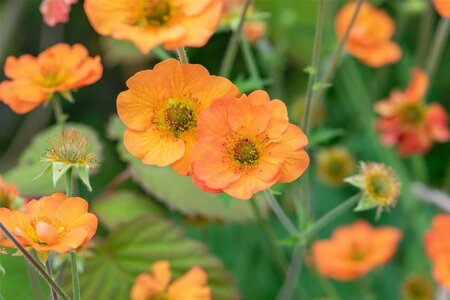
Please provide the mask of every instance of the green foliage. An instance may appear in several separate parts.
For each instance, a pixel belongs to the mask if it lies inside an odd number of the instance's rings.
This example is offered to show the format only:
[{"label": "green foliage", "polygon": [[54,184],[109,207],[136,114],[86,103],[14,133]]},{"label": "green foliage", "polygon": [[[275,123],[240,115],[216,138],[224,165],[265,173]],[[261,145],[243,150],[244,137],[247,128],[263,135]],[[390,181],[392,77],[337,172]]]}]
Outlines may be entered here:
[{"label": "green foliage", "polygon": [[[34,179],[46,169],[46,164],[39,160],[49,146],[47,142],[61,128],[57,126],[53,126],[36,135],[29,146],[25,149],[21,155],[17,166],[8,171],[4,175],[5,181],[12,183],[16,185],[21,195],[25,197],[35,197],[50,194],[56,191],[64,191],[64,183],[60,182],[54,187],[53,185],[52,172],[44,172],[41,177]],[[94,153],[96,162],[101,164],[103,147],[97,133],[91,128],[83,124],[67,123],[66,128],[75,128],[89,140],[91,144],[88,151]]]},{"label": "green foliage", "polygon": [[[129,164],[132,177],[145,191],[154,196],[169,207],[191,217],[198,216],[221,221],[243,221],[255,219],[250,203],[247,201],[242,201],[234,199],[225,203],[219,195],[204,192],[194,185],[189,177],[185,177],[176,173],[169,167],[164,168],[147,165],[143,165],[141,161],[131,156],[120,141],[118,149],[120,155],[123,160]],[[112,138],[121,140],[124,128],[120,120],[116,117],[110,120],[108,131],[109,135]],[[268,207],[264,201],[258,201],[261,211],[267,212]]]},{"label": "green foliage", "polygon": [[[237,297],[237,292],[234,287],[230,276],[224,269],[220,260],[207,252],[205,245],[187,238],[182,233],[174,224],[161,218],[148,216],[135,219],[114,229],[105,240],[98,243],[92,250],[94,255],[85,259],[84,271],[80,276],[80,282],[82,294],[81,298],[86,300],[103,299],[128,299],[131,287],[137,275],[149,272],[152,264],[160,260],[166,260],[170,261],[173,278],[178,278],[194,266],[198,266],[204,269],[208,276],[208,285],[212,288],[212,299],[232,299]],[[63,280],[68,291],[70,289],[71,281],[70,275],[67,271]]]},{"label": "green foliage", "polygon": [[96,200],[91,207],[91,211],[96,214],[102,224],[110,229],[116,228],[122,224],[145,215],[152,216],[158,216],[162,217],[166,215],[163,209],[146,197],[130,191],[119,191],[100,199]]}]

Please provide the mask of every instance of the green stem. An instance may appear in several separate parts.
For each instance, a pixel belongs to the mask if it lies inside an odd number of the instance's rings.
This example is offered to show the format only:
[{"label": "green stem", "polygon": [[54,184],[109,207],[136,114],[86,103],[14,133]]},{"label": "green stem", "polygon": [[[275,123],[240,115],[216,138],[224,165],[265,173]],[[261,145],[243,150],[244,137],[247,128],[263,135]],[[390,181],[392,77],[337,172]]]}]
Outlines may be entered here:
[{"label": "green stem", "polygon": [[57,124],[62,127],[64,126],[65,118],[60,101],[59,97],[55,94],[51,100],[50,100],[52,103],[56,121],[57,121]]},{"label": "green stem", "polygon": [[[358,0],[355,9],[348,25],[345,32],[336,49],[332,57],[330,66],[324,76],[322,81],[325,85],[330,84],[334,77],[339,62],[352,28],[355,22],[363,4],[364,4],[365,0]],[[314,102],[320,102],[325,94],[326,89],[322,89],[317,92],[315,97]]]},{"label": "green stem", "polygon": [[66,178],[66,196],[68,197],[72,197],[73,195],[73,173],[72,168],[69,168],[66,173],[65,180]]},{"label": "green stem", "polygon": [[298,281],[301,271],[303,255],[302,254],[304,250],[303,245],[297,245],[294,250],[292,256],[291,265],[290,263],[289,269],[282,288],[277,296],[277,300],[291,299],[294,292],[297,286]]},{"label": "green stem", "polygon": [[259,208],[256,203],[255,199],[251,199],[250,202],[251,206],[256,217],[260,227],[265,237],[269,247],[269,251],[270,251],[278,269],[283,276],[286,273],[287,265],[285,258],[279,248],[277,247],[275,238],[273,234],[268,225],[261,215]]},{"label": "green stem", "polygon": [[250,74],[251,79],[258,82],[258,88],[262,88],[263,87],[262,80],[260,73],[249,43],[245,38],[241,37],[240,41],[242,53],[243,53],[244,61]]},{"label": "green stem", "polygon": [[177,53],[180,63],[184,64],[188,64],[189,62],[187,56],[186,50],[185,47],[180,47],[176,49]]},{"label": "green stem", "polygon": [[[51,258],[49,257],[46,262],[45,265],[47,272],[49,275],[49,276],[53,278],[53,276],[51,264]],[[53,300],[57,300],[58,298],[56,291],[52,288],[51,289],[51,299]]]},{"label": "green stem", "polygon": [[421,21],[419,29],[419,37],[417,41],[416,49],[417,49],[415,60],[415,65],[421,66],[425,57],[429,44],[431,33],[433,28],[434,16],[434,8],[431,1],[425,1],[426,7],[422,15]]},{"label": "green stem", "polygon": [[448,35],[448,31],[450,23],[450,18],[442,18],[440,21],[433,40],[431,47],[431,52],[429,56],[430,58],[426,67],[426,71],[429,77],[430,82],[432,79],[437,65],[442,55],[443,50],[447,40]]},{"label": "green stem", "polygon": [[162,48],[161,47],[157,47],[153,49],[152,52],[156,57],[162,61],[168,59],[172,58],[173,57]]},{"label": "green stem", "polygon": [[73,300],[80,300],[80,288],[78,270],[77,265],[76,250],[72,250],[70,253],[71,261],[72,282],[73,290]]},{"label": "green stem", "polygon": [[313,48],[311,65],[312,69],[310,73],[307,87],[305,104],[305,108],[301,126],[301,127],[307,136],[309,132],[310,123],[310,119],[312,110],[312,102],[314,91],[314,85],[316,81],[320,58],[322,42],[323,26],[324,22],[325,10],[325,0],[319,0],[318,5],[317,17],[316,24],[316,29]]},{"label": "green stem", "polygon": [[237,52],[238,48],[239,40],[247,11],[252,1],[250,0],[246,0],[245,4],[242,11],[238,25],[235,31],[233,32],[226,50],[224,58],[222,62],[219,74],[224,77],[229,77]]},{"label": "green stem", "polygon": [[428,176],[427,167],[423,156],[415,155],[414,155],[410,157],[410,161],[414,177],[421,181],[422,183],[427,184],[428,182]]},{"label": "green stem", "polygon": [[52,278],[45,270],[41,265],[20,243],[8,229],[0,221],[0,229],[9,240],[10,240],[26,259],[38,272],[44,279],[51,288],[64,300],[69,300],[68,296],[64,292],[61,288]]},{"label": "green stem", "polygon": [[298,235],[299,233],[297,229],[292,223],[288,216],[285,214],[283,210],[279,205],[277,201],[274,196],[273,196],[269,190],[264,190],[264,194],[270,206],[280,222],[286,230],[290,235]]},{"label": "green stem", "polygon": [[335,219],[356,205],[360,198],[362,194],[356,194],[345,201],[330,211],[319,219],[310,227],[303,233],[299,236],[301,241],[306,242],[313,236],[316,234],[327,225]]}]

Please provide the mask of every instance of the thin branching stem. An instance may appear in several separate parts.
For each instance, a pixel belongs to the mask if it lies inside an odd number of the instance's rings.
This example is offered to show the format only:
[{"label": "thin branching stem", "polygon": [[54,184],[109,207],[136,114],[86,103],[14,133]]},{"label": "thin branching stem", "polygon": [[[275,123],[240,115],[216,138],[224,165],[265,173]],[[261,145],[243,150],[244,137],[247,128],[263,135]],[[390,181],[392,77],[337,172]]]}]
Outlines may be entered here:
[{"label": "thin branching stem", "polygon": [[297,229],[293,224],[289,218],[285,213],[281,207],[279,206],[278,202],[269,190],[264,190],[264,194],[270,206],[280,222],[286,230],[290,235],[298,235],[299,233]]},{"label": "thin branching stem", "polygon": [[252,1],[253,0],[246,0],[240,18],[238,25],[231,37],[222,62],[219,75],[225,77],[229,77],[237,53],[239,41],[241,34],[242,28],[245,21],[245,17]]},{"label": "thin branching stem", "polygon": [[435,71],[438,63],[441,57],[447,40],[450,23],[450,18],[442,18],[439,23],[432,43],[431,48],[431,52],[429,56],[430,57],[426,66],[426,71],[430,80],[432,80]]}]

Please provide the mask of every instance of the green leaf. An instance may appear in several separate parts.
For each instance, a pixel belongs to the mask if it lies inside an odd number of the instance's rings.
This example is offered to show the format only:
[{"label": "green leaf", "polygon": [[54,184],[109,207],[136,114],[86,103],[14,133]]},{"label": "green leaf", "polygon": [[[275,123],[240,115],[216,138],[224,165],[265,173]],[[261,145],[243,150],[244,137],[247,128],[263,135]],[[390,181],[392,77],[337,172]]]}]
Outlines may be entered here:
[{"label": "green leaf", "polygon": [[[204,192],[193,184],[190,177],[181,176],[175,172],[169,167],[160,167],[148,165],[144,165],[141,161],[131,156],[120,141],[118,147],[119,155],[123,160],[129,164],[133,180],[137,183],[148,193],[171,208],[191,217],[199,216],[220,221],[233,221],[240,222],[254,219],[255,218],[251,205],[248,201],[244,201],[233,199],[226,204],[219,194],[213,194]],[[109,136],[122,139],[124,126],[119,125],[120,121],[116,118],[111,120],[108,132]],[[263,215],[267,215],[268,207],[266,201],[257,201]]]},{"label": "green leaf", "polygon": [[331,83],[317,82],[315,84],[314,82],[313,89],[315,91],[325,89],[327,89],[331,87],[332,85]]},{"label": "green leaf", "polygon": [[[15,184],[20,192],[21,196],[28,197],[35,197],[50,194],[56,191],[64,192],[64,182],[59,182],[54,188],[51,171],[43,174],[38,179],[34,180],[42,171],[46,169],[47,163],[41,162],[40,158],[49,146],[47,141],[54,136],[56,132],[61,128],[57,126],[53,126],[43,131],[36,135],[29,146],[25,149],[21,155],[17,166],[7,171],[4,175],[5,181]],[[103,147],[95,130],[85,125],[73,123],[66,123],[67,128],[74,128],[87,137],[91,144],[88,151],[94,153],[96,162],[100,163],[102,160]]]},{"label": "green leaf", "polygon": [[304,71],[304,72],[310,75],[313,75],[317,73],[317,71],[314,67],[310,66],[308,66],[302,70]]},{"label": "green leaf", "polygon": [[130,191],[119,191],[105,197],[94,201],[91,207],[92,211],[97,215],[101,223],[110,229],[118,227],[122,223],[128,222],[138,217],[146,215],[157,216],[165,216],[166,214],[164,210],[153,201],[147,197]]},{"label": "green leaf", "polygon": [[313,131],[308,138],[308,147],[311,147],[326,143],[330,141],[335,138],[339,137],[345,134],[345,131],[342,129],[320,128]]},{"label": "green leaf", "polygon": [[[152,264],[160,260],[167,260],[171,263],[172,278],[175,279],[186,273],[193,266],[200,266],[208,274],[208,284],[212,291],[212,299],[234,299],[238,297],[237,292],[228,273],[223,267],[219,259],[209,254],[205,245],[187,238],[173,223],[156,217],[142,217],[117,227],[105,240],[99,243],[91,250],[94,255],[85,258],[85,270],[80,275],[81,299],[129,299],[129,293],[135,279],[139,274],[148,273]],[[70,272],[65,272],[63,280],[67,292],[71,289],[71,279]]]}]

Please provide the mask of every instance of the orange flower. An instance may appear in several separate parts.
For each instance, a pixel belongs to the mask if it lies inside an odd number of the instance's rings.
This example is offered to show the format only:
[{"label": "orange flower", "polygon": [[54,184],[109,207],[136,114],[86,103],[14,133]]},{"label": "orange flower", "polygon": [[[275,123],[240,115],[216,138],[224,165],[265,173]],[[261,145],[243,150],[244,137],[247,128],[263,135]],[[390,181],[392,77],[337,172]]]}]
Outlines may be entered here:
[{"label": "orange flower", "polygon": [[425,234],[425,246],[429,257],[434,260],[441,256],[446,255],[450,256],[450,237],[449,233],[450,225],[450,214],[441,214],[434,217],[432,222],[432,226],[430,230]]},{"label": "orange flower", "polygon": [[266,30],[266,24],[265,22],[257,21],[250,21],[245,23],[243,27],[243,33],[245,38],[250,42],[256,42],[262,38],[265,34]]},{"label": "orange flower", "polygon": [[0,208],[0,220],[7,228],[19,241],[22,245],[33,248],[39,252],[44,252],[55,251],[59,253],[64,253],[76,249],[90,240],[95,233],[98,221],[95,215],[87,212],[88,204],[84,199],[76,197],[68,198],[63,193],[56,193],[47,197],[43,197],[39,200],[32,200],[26,204],[24,212],[18,211],[14,211],[4,208]]},{"label": "orange flower", "polygon": [[168,49],[174,49],[181,46],[198,47],[204,46],[214,32],[220,18],[223,0],[142,0],[85,0],[84,7],[88,18],[95,30],[102,35],[107,35],[117,39],[131,40],[143,53],[147,53],[152,49],[161,44]]},{"label": "orange flower", "polygon": [[450,17],[450,1],[448,0],[433,0],[435,7],[438,12],[442,17],[446,17],[446,18]]},{"label": "orange flower", "polygon": [[319,271],[323,276],[344,281],[351,280],[362,277],[367,273],[376,267],[384,264],[390,260],[395,252],[402,235],[398,229],[391,227],[385,227],[375,228],[371,226],[366,222],[360,220],[351,225],[339,228],[335,230],[331,239],[316,241],[313,245],[312,253],[314,261]]},{"label": "orange flower", "polygon": [[0,207],[10,208],[11,210],[14,205],[15,200],[19,195],[16,186],[11,184],[7,184],[6,181],[5,183],[3,179],[0,175]]},{"label": "orange flower", "polygon": [[57,44],[47,49],[37,57],[29,55],[23,55],[17,58],[11,56],[7,58],[4,69],[6,76],[11,79],[0,83],[0,99],[15,112],[19,114],[23,114],[32,110],[44,102],[50,100],[53,94],[59,92],[66,96],[70,91],[96,82],[102,76],[102,67],[100,63],[100,57],[93,58],[89,57],[86,48],[79,44],[72,46],[65,44]]},{"label": "orange flower", "polygon": [[289,123],[286,106],[279,100],[270,100],[269,95],[263,91],[255,91],[248,96],[244,95],[237,99],[232,97],[224,98],[215,102],[210,108],[200,113],[198,120],[198,141],[194,148],[194,169],[193,180],[196,185],[209,192],[225,192],[239,199],[249,199],[256,193],[268,188],[277,182],[290,182],[298,178],[307,169],[310,160],[304,149],[307,143],[307,138],[298,127]]},{"label": "orange flower", "polygon": [[200,267],[193,267],[183,276],[171,283],[171,276],[170,265],[168,261],[158,261],[153,264],[151,268],[151,274],[142,274],[137,277],[131,291],[130,299],[135,300],[148,300],[157,299],[178,300],[182,299],[197,300],[207,300],[211,299],[211,293],[210,289],[207,285],[207,275]]},{"label": "orange flower", "polygon": [[[379,67],[396,62],[401,58],[401,49],[397,44],[391,41],[395,30],[395,24],[391,17],[381,10],[373,7],[369,4],[364,2],[352,28],[345,48],[354,56],[366,64],[372,67]],[[342,38],[348,26],[356,8],[356,3],[352,2],[345,5],[338,13],[335,22],[335,27],[338,38]]]},{"label": "orange flower", "polygon": [[441,285],[447,289],[450,290],[450,255],[448,252],[447,255],[441,256],[434,260],[433,263],[433,276],[436,281]]},{"label": "orange flower", "polygon": [[157,64],[153,70],[140,71],[127,81],[128,90],[119,95],[117,101],[117,108],[119,116],[127,127],[124,137],[124,143],[129,152],[140,159],[145,164],[161,166],[171,165],[176,172],[185,175],[190,175],[192,168],[191,156],[192,148],[196,140],[197,115],[202,110],[209,107],[215,99],[226,96],[234,96],[238,95],[238,89],[227,79],[216,76],[211,76],[205,68],[200,65],[192,64],[180,64],[176,59],[170,59]]},{"label": "orange flower", "polygon": [[402,92],[396,90],[392,91],[389,98],[375,104],[375,110],[381,115],[381,119],[377,120],[376,127],[381,135],[381,139],[382,143],[388,146],[399,146],[398,150],[400,155],[406,155],[414,153],[426,153],[431,147],[433,141],[444,142],[448,141],[450,137],[448,126],[448,114],[441,105],[437,104],[425,105],[422,101],[428,87],[428,79],[426,73],[419,69],[413,69],[411,82],[406,90]]}]

